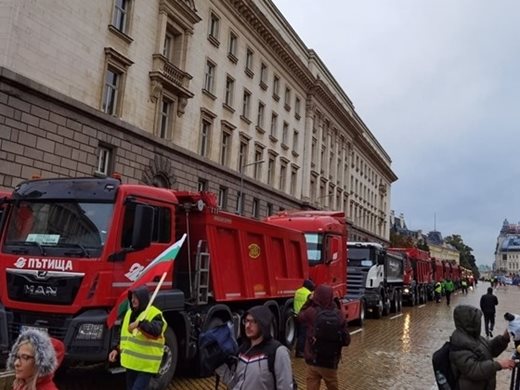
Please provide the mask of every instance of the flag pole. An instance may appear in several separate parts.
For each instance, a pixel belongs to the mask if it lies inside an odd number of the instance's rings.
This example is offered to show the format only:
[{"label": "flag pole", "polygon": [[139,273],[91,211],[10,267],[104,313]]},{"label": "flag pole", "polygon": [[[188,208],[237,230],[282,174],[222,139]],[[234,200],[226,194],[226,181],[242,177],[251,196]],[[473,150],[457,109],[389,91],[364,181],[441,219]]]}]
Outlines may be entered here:
[{"label": "flag pole", "polygon": [[[148,310],[149,310],[152,305],[154,300],[155,300],[156,296],[162,285],[167,275],[167,272],[164,272],[161,277],[161,278],[156,287],[144,311],[144,316],[142,317],[146,318]],[[139,330],[136,327],[132,332],[134,335],[138,333]]]}]

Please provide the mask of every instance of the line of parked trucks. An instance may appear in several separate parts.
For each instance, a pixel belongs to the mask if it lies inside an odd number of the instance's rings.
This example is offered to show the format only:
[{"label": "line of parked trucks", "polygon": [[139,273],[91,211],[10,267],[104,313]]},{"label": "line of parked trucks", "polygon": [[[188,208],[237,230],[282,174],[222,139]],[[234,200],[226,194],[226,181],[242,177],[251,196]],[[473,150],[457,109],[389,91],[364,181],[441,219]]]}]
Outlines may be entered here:
[{"label": "line of parked trucks", "polygon": [[201,332],[228,321],[233,321],[238,338],[241,334],[243,315],[253,305],[263,304],[273,312],[275,320],[271,330],[274,336],[290,347],[295,341],[295,322],[292,310],[294,293],[306,279],[331,285],[351,324],[362,326],[366,313],[378,318],[392,311],[400,311],[404,301],[413,305],[433,298],[433,283],[450,277],[457,285],[461,278],[461,270],[457,265],[430,258],[428,253],[414,248],[385,249],[379,244],[347,242],[348,232],[344,213],[327,211],[284,211],[260,221],[219,210],[215,196],[209,192],[193,193],[140,185],[124,184],[113,178],[61,178],[26,181],[17,186],[12,193],[0,193],[0,352],[4,357],[20,331],[29,328],[40,328],[65,342],[67,364],[105,362],[109,352],[119,341],[119,327],[107,328],[106,318],[119,295],[133,283],[133,277],[156,256],[186,233],[187,240],[154,303],[161,310],[168,325],[163,359],[159,375],[154,379],[151,388],[164,389],[171,380],[177,368],[202,376],[197,338]]}]

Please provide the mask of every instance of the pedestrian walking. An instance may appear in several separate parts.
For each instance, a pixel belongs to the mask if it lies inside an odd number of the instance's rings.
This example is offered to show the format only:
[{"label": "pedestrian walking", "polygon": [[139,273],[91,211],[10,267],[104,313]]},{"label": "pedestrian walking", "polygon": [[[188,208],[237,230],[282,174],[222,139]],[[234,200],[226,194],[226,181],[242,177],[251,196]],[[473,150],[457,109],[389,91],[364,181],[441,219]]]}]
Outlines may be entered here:
[{"label": "pedestrian walking", "polygon": [[442,285],[440,282],[436,282],[434,288],[435,299],[436,303],[440,303],[441,302],[442,290]]},{"label": "pedestrian walking", "polygon": [[448,306],[450,306],[450,301],[452,292],[454,291],[455,287],[451,279],[446,279],[444,282],[444,286],[443,286],[446,298],[447,307]]},{"label": "pedestrian walking", "polygon": [[462,292],[465,296],[468,292],[468,282],[466,278],[464,278],[463,280],[462,278],[461,285]]},{"label": "pedestrian walking", "polygon": [[507,329],[503,335],[499,335],[492,339],[486,339],[480,336],[482,313],[478,308],[467,305],[458,305],[454,310],[454,320],[456,329],[452,334],[450,339],[451,345],[450,356],[451,368],[458,382],[458,390],[494,390],[496,387],[496,372],[503,369],[510,369],[514,368],[515,364],[514,360],[510,359],[493,360],[506,349],[510,339]]},{"label": "pedestrian walking", "polygon": [[15,371],[15,378],[13,384],[13,390],[58,390],[53,381],[53,377],[55,372],[63,360],[64,354],[64,344],[59,340],[49,337],[48,333],[42,331],[30,329],[22,332],[18,337],[10,351],[7,362],[7,368]]},{"label": "pedestrian walking", "polygon": [[488,337],[493,337],[493,332],[495,321],[496,307],[499,303],[497,297],[493,293],[493,289],[489,286],[486,294],[482,295],[480,302],[480,307],[483,313],[484,317],[484,323],[486,335]]},{"label": "pedestrian walking", "polygon": [[269,307],[261,305],[252,308],[245,314],[245,340],[239,348],[237,360],[221,365],[214,372],[221,377],[223,382],[227,384],[228,388],[235,390],[293,390],[293,380],[291,362],[288,349],[278,341],[272,338],[270,331],[273,315]]},{"label": "pedestrian walking", "polygon": [[[296,290],[293,303],[293,311],[297,317],[302,307],[308,299],[315,287],[313,282],[309,279],[306,279],[303,283],[302,287]],[[304,356],[304,351],[306,335],[306,328],[305,324],[300,321],[296,318],[297,326],[297,341],[295,351],[295,357],[299,358]]]},{"label": "pedestrian walking", "polygon": [[504,315],[504,319],[509,322],[508,323],[508,331],[511,336],[513,339],[515,347],[515,350],[520,344],[520,315],[510,313],[506,312]]},{"label": "pedestrian walking", "polygon": [[147,389],[152,377],[159,372],[163,354],[165,340],[164,336],[167,326],[160,310],[154,306],[149,304],[150,299],[148,290],[146,286],[141,286],[129,291],[128,295],[129,307],[124,317],[121,329],[121,343],[109,353],[109,362],[116,362],[119,354],[121,366],[126,369],[126,390],[143,390]]},{"label": "pedestrian walking", "polygon": [[348,346],[350,342],[350,334],[348,333],[345,315],[334,300],[332,287],[325,285],[318,285],[312,296],[303,307],[298,317],[307,327],[307,335],[305,345],[305,359],[307,366],[306,382],[307,390],[319,390],[322,379],[328,390],[339,390],[339,385],[337,368],[341,357],[342,346]]}]

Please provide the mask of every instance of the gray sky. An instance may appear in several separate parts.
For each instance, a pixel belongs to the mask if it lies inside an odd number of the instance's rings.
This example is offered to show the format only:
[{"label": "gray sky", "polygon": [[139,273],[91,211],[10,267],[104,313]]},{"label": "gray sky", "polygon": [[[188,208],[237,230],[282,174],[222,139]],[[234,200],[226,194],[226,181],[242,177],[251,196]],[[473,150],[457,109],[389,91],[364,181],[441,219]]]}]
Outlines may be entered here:
[{"label": "gray sky", "polygon": [[444,235],[459,234],[472,249],[479,265],[493,263],[496,240],[504,218],[515,223],[520,221],[519,193],[520,189],[519,121],[520,117],[520,1],[511,0],[273,0],[308,48],[314,49],[353,102],[357,112],[392,158],[392,167],[399,179],[392,187],[392,210],[404,214],[409,229],[433,230],[435,213],[437,229]]}]

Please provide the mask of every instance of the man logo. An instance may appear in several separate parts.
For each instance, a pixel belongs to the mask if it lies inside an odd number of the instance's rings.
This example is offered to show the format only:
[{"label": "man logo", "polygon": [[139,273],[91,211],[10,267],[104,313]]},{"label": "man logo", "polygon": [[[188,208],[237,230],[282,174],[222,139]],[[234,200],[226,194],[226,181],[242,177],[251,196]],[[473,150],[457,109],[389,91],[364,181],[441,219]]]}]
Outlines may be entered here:
[{"label": "man logo", "polygon": [[19,257],[14,264],[16,268],[23,268],[25,267],[27,263],[27,259],[23,257]]},{"label": "man logo", "polygon": [[41,280],[48,279],[48,273],[47,271],[43,271],[39,270],[41,271],[37,271],[36,276],[36,278]]}]

